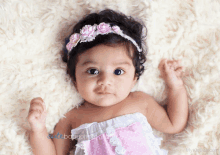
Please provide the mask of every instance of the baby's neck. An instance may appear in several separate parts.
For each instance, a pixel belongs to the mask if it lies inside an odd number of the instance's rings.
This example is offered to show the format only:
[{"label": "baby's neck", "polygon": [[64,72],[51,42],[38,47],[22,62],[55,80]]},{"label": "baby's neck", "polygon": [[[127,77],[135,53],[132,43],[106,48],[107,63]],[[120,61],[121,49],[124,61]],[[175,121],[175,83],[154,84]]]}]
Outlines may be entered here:
[{"label": "baby's neck", "polygon": [[83,107],[81,108],[90,109],[101,109],[106,107],[97,106],[93,104],[87,102],[87,101],[83,101],[85,102],[81,105]]}]

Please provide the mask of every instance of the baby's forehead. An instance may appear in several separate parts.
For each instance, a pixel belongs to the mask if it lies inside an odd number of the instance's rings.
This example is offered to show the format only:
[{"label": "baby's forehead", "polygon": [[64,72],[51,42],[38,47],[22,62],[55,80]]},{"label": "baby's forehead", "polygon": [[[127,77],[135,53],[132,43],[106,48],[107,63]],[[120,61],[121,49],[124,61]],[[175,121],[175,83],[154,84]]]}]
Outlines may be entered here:
[{"label": "baby's forehead", "polygon": [[100,46],[98,46],[90,49],[79,55],[78,60],[79,63],[83,63],[87,61],[100,62],[104,61],[108,62],[111,61],[113,63],[117,63],[127,61],[129,62],[132,61],[131,58],[131,53],[128,53],[131,51],[127,51],[127,49],[122,46],[118,47]]}]

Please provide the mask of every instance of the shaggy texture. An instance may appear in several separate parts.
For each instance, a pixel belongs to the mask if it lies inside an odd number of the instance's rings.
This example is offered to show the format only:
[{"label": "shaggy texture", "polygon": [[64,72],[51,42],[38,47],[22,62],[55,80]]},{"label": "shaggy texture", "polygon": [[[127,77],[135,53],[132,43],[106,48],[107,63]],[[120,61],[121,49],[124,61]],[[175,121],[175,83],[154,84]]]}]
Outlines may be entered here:
[{"label": "shaggy texture", "polygon": [[76,91],[69,77],[66,73],[66,64],[62,62],[60,52],[64,43],[64,38],[70,34],[74,25],[80,19],[88,13],[98,12],[106,8],[113,9],[134,17],[138,20],[143,20],[148,29],[148,35],[146,40],[148,47],[148,52],[146,66],[146,70],[140,80],[132,91],[140,90],[151,95],[162,105],[166,103],[167,93],[164,80],[159,77],[160,72],[158,68],[158,64],[162,58],[175,59],[182,59],[182,65],[185,67],[183,80],[188,94],[189,112],[189,120],[184,132],[174,135],[164,134],[154,130],[155,135],[163,137],[163,141],[161,147],[168,150],[170,155],[205,154],[220,154],[220,138],[219,134],[220,128],[220,121],[218,112],[220,108],[220,26],[220,2],[216,0],[186,0],[184,1],[176,0],[67,0],[0,0],[0,100],[0,155],[32,155],[27,132],[28,126],[26,118],[27,117],[31,99],[38,97],[42,97],[45,102],[48,113],[46,123],[48,133],[53,133],[56,123],[70,110],[76,107],[82,100],[80,96]]}]

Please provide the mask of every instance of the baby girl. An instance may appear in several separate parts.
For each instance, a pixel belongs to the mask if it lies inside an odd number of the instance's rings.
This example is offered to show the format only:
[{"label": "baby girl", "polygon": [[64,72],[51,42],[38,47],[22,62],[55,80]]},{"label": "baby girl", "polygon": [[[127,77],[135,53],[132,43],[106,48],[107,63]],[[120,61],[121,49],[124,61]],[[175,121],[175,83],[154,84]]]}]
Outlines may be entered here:
[{"label": "baby girl", "polygon": [[[165,80],[168,89],[168,101],[166,109],[159,105],[152,96],[140,91],[130,92],[144,71],[144,64],[146,61],[146,52],[142,35],[144,25],[125,15],[111,10],[107,9],[97,13],[93,13],[88,15],[78,22],[73,28],[73,32],[66,40],[66,45],[63,54],[63,61],[67,62],[67,72],[70,76],[76,89],[84,100],[77,109],[75,108],[65,114],[66,118],[60,120],[56,126],[53,135],[48,136],[47,130],[45,126],[46,112],[46,105],[41,97],[32,99],[28,116],[28,120],[31,126],[30,137],[30,141],[34,155],[62,155],[67,154],[75,147],[75,155],[114,155],[112,154],[137,155],[141,154],[148,155],[161,155],[168,154],[168,151],[160,148],[159,146],[162,138],[153,135],[152,127],[153,128],[164,133],[173,134],[182,132],[187,124],[188,116],[188,111],[187,94],[181,77],[183,68],[180,60],[176,61],[169,61],[166,59],[162,59],[158,67],[161,73],[161,77]],[[71,134],[71,138],[66,137]]]}]

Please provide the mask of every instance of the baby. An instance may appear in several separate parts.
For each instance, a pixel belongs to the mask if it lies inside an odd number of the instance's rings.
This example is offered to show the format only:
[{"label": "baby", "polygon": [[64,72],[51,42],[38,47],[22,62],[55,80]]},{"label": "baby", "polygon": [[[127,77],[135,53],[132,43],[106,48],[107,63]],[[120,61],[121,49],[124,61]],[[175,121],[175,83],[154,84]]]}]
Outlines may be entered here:
[{"label": "baby", "polygon": [[[167,109],[161,106],[149,95],[141,91],[131,92],[131,90],[139,79],[144,70],[144,65],[146,58],[142,33],[144,25],[125,15],[111,10],[107,9],[97,13],[93,13],[88,15],[77,23],[73,29],[72,35],[66,40],[66,44],[63,55],[63,59],[67,64],[67,72],[70,76],[78,92],[85,101],[78,108],[74,108],[66,114],[66,118],[59,121],[55,128],[53,135],[48,136],[45,125],[46,113],[47,115],[45,104],[42,98],[35,98],[31,100],[28,118],[31,127],[30,136],[30,141],[34,155],[61,155],[68,154],[75,146],[75,155],[110,155],[114,154],[135,155],[141,154],[148,155],[154,154],[157,155],[168,154],[167,150],[160,149],[159,145],[162,138],[154,136],[152,131],[152,127],[159,131],[166,133],[173,134],[183,131],[187,123],[188,115],[188,109],[187,96],[184,84],[181,78],[183,68],[180,61],[170,61],[163,59],[159,65],[161,76],[165,81],[168,88],[168,100]],[[71,135],[71,138],[66,136]]]}]

